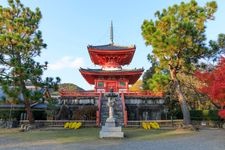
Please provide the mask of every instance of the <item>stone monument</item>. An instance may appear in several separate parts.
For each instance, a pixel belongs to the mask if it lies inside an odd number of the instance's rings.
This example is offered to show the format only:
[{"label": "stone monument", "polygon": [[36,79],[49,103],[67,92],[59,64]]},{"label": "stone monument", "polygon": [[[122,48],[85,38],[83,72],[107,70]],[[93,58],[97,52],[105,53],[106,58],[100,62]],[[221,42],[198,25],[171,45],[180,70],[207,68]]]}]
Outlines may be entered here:
[{"label": "stone monument", "polygon": [[124,132],[123,134],[121,126],[116,126],[116,121],[115,123],[116,119],[114,117],[114,113],[115,99],[117,96],[113,91],[113,89],[111,89],[109,94],[105,96],[109,97],[108,98],[108,102],[107,104],[109,108],[109,116],[106,120],[105,126],[102,126],[102,128],[100,132],[100,138],[123,138],[124,136]]}]

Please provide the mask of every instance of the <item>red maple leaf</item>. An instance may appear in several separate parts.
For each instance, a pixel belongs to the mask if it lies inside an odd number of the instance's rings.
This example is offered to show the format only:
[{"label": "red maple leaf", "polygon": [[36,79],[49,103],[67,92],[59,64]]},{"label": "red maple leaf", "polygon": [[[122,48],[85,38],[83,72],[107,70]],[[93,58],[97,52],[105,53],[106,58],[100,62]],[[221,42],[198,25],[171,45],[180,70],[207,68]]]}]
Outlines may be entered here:
[{"label": "red maple leaf", "polygon": [[[202,83],[202,87],[199,88],[199,91],[207,95],[213,102],[214,103],[218,105],[223,109],[225,105],[225,58],[223,57],[222,56],[218,64],[214,70],[210,71],[200,72],[201,71],[196,71],[195,75],[203,84]],[[225,111],[220,113],[218,113],[225,117]]]}]

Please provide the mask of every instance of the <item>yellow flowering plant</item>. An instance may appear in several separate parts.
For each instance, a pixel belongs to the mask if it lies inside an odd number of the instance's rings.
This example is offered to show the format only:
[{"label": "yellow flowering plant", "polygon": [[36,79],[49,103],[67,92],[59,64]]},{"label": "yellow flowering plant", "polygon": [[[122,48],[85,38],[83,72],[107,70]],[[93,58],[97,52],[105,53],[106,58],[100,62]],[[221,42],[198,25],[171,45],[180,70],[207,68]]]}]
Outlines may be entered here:
[{"label": "yellow flowering plant", "polygon": [[64,128],[75,129],[79,129],[82,125],[82,123],[80,122],[67,122],[64,124]]},{"label": "yellow flowering plant", "polygon": [[160,127],[158,123],[156,122],[145,122],[143,121],[141,125],[142,125],[142,126],[145,130],[152,129],[159,129]]}]

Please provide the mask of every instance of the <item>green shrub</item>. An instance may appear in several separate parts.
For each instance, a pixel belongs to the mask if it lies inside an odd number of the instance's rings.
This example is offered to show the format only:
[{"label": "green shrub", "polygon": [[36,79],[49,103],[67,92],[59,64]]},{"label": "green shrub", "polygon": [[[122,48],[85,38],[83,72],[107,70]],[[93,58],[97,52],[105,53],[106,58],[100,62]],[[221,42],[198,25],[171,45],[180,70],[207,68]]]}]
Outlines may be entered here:
[{"label": "green shrub", "polygon": [[175,110],[177,111],[169,112],[168,113],[167,119],[168,117],[168,119],[172,117],[174,119],[183,119],[183,115],[181,110]]},{"label": "green shrub", "polygon": [[5,120],[12,119],[20,120],[20,114],[24,112],[24,110],[14,110],[12,109],[10,114],[10,109],[3,109],[1,110],[0,111],[0,119],[1,119]]},{"label": "green shrub", "polygon": [[209,116],[210,120],[217,121],[215,120],[220,120],[219,116],[218,115],[218,110],[209,110]]}]

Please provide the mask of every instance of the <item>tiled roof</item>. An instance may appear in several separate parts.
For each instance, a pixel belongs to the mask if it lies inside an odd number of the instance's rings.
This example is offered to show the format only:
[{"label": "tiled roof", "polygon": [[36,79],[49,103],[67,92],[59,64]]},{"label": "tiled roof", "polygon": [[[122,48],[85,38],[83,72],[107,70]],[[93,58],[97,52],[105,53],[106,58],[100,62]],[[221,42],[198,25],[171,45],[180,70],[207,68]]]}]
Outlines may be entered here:
[{"label": "tiled roof", "polygon": [[108,45],[103,45],[95,46],[89,45],[88,48],[90,48],[100,50],[125,50],[135,48],[135,45],[129,46],[122,46],[111,44],[106,44]]},{"label": "tiled roof", "polygon": [[128,69],[114,70],[109,70],[97,69],[93,69],[87,68],[89,69],[80,68],[80,70],[82,70],[92,72],[129,72],[136,71],[134,72],[139,71],[143,71],[144,69],[143,68],[133,69]]}]

